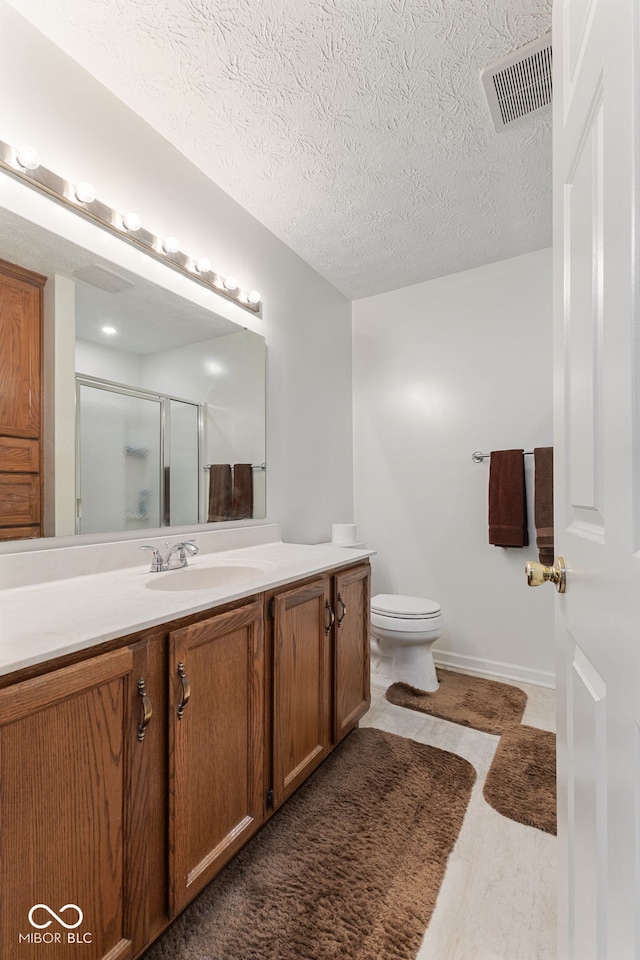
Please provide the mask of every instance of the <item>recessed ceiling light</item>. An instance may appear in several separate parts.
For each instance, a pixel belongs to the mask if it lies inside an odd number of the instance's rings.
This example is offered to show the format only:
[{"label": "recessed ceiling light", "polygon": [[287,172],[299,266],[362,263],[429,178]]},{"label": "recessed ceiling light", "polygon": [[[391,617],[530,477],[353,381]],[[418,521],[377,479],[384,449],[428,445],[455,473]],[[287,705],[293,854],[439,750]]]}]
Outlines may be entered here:
[{"label": "recessed ceiling light", "polygon": [[106,325],[101,328],[102,332],[107,335],[115,335],[117,332],[116,328],[112,326]]}]

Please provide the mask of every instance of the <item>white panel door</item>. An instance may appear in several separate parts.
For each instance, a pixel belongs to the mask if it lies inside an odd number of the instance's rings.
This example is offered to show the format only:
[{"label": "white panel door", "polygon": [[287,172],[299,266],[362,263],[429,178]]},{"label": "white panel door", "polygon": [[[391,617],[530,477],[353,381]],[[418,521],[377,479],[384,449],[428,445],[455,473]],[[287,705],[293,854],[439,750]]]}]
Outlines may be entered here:
[{"label": "white panel door", "polygon": [[567,593],[557,597],[559,727],[558,740],[560,875],[559,960],[639,960],[640,950],[635,918],[640,892],[638,882],[638,648],[640,641],[639,495],[636,374],[638,347],[633,336],[637,317],[638,115],[638,0],[557,0],[554,9],[554,186],[556,553],[564,556],[567,567]]}]

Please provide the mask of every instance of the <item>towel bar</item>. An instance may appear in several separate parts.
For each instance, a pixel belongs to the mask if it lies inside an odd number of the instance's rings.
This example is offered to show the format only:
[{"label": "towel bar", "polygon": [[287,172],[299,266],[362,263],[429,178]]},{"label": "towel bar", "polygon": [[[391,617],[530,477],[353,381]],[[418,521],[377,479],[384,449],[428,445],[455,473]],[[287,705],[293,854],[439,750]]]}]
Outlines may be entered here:
[{"label": "towel bar", "polygon": [[[479,451],[475,451],[472,455],[472,459],[475,463],[479,463],[486,459],[490,458],[491,454],[485,454]],[[533,451],[524,451],[524,455],[533,455]]]},{"label": "towel bar", "polygon": [[[256,470],[265,471],[266,469],[266,462],[261,464],[252,464],[252,469]],[[208,470],[213,464],[208,464],[203,466],[203,470]]]}]

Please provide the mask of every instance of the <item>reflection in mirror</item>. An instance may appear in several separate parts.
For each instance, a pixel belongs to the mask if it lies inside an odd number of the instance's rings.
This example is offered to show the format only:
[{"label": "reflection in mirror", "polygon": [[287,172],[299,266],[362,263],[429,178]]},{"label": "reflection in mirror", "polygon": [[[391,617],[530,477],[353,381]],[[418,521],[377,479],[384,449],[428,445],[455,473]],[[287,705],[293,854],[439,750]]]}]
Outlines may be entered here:
[{"label": "reflection in mirror", "polygon": [[[110,532],[265,516],[265,345],[262,337],[5,209],[0,211],[0,257],[6,264],[0,271],[0,335],[3,339],[0,396],[0,539]],[[18,364],[27,363],[24,345],[14,350],[17,323],[24,332],[24,318],[6,319],[22,295],[15,284],[33,287],[28,275],[17,281],[7,263],[46,278],[42,309],[45,385],[42,430],[30,432],[13,414],[24,406],[7,382]],[[34,446],[28,446],[30,465],[20,444],[42,443],[46,452],[41,470]],[[40,517],[34,505],[40,483]],[[3,456],[3,443],[11,447],[11,457]]]}]

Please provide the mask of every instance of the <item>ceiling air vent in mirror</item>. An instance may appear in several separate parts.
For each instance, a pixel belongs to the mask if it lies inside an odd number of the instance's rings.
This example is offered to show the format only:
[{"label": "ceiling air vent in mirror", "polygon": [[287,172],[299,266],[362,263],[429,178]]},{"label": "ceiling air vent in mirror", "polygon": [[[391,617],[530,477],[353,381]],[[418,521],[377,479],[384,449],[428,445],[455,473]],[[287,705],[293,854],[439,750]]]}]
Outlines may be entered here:
[{"label": "ceiling air vent in mirror", "polygon": [[117,293],[135,286],[135,283],[123,277],[106,267],[99,264],[93,264],[79,268],[73,272],[73,276],[79,279],[110,293]]},{"label": "ceiling air vent in mirror", "polygon": [[551,103],[552,95],[552,36],[550,31],[537,39],[525,45],[514,52],[487,65],[480,74],[487,98],[492,119],[496,131],[502,131],[516,120],[540,111]]}]

